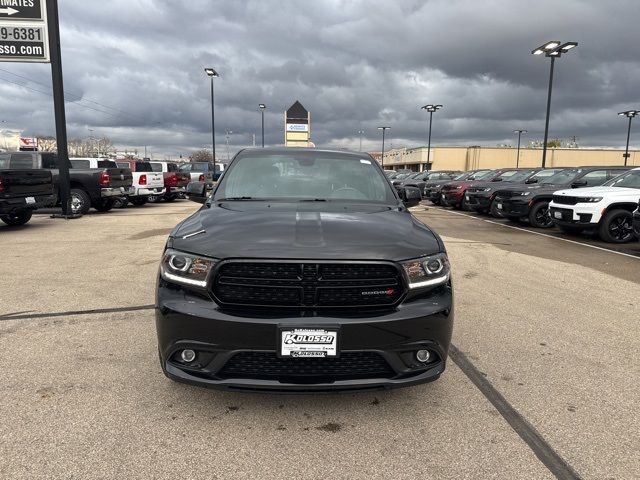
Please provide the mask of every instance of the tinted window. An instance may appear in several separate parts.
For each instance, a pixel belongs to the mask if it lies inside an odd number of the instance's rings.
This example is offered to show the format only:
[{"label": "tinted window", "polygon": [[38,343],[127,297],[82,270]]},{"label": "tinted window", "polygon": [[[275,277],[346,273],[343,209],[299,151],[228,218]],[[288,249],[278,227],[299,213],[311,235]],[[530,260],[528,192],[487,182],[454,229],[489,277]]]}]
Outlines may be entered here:
[{"label": "tinted window", "polygon": [[33,158],[31,154],[22,154],[18,153],[11,155],[10,168],[18,169],[22,168],[23,169],[33,169]]},{"label": "tinted window", "polygon": [[74,168],[90,168],[90,161],[88,160],[82,160],[70,159],[71,164],[73,169]]},{"label": "tinted window", "polygon": [[9,161],[10,157],[9,154],[0,154],[0,168],[9,168]]},{"label": "tinted window", "polygon": [[153,172],[152,167],[150,163],[148,162],[135,162],[135,171],[138,172]]},{"label": "tinted window", "polygon": [[512,171],[506,172],[500,176],[505,182],[524,182],[531,174],[530,169],[525,171]]},{"label": "tinted window", "polygon": [[616,187],[633,188],[640,189],[640,170],[633,170],[617,177],[605,183],[604,185],[609,186]]},{"label": "tinted window", "polygon": [[184,164],[179,167],[180,171],[185,172],[190,172],[192,168],[192,165],[187,163],[188,164]]},{"label": "tinted window", "polygon": [[575,177],[581,172],[577,169],[566,169],[539,182],[541,184],[546,184],[565,185],[572,182]]},{"label": "tinted window", "polygon": [[578,180],[581,181],[586,181],[588,186],[598,186],[603,184],[608,178],[606,170],[596,170],[598,171],[593,171],[586,174]]},{"label": "tinted window", "polygon": [[118,168],[130,168],[130,164],[127,162],[116,162]]},{"label": "tinted window", "polygon": [[[204,162],[196,162],[191,164],[191,171],[196,172],[208,172],[209,170],[209,164]],[[218,171],[218,169],[215,170]]]},{"label": "tinted window", "polygon": [[467,179],[472,180],[478,180],[487,179],[487,178],[492,176],[494,171],[490,170],[483,170],[475,173],[469,176]]},{"label": "tinted window", "polygon": [[293,154],[270,154],[252,153],[237,157],[230,169],[226,172],[216,193],[216,199],[227,197],[246,197],[276,199],[313,199],[387,203],[396,202],[395,198],[384,176],[374,160],[357,156],[315,152],[303,153],[297,152]]},{"label": "tinted window", "polygon": [[178,167],[177,164],[173,163],[168,163],[167,166],[167,171],[170,172],[176,172],[178,171]]},{"label": "tinted window", "polygon": [[111,160],[98,160],[97,164],[98,168],[117,168],[117,163]]},{"label": "tinted window", "polygon": [[531,177],[531,179],[536,179],[539,181],[545,178],[546,178],[550,177],[563,170],[561,169],[546,169],[538,172]]},{"label": "tinted window", "polygon": [[154,172],[162,172],[162,164],[158,162],[152,162],[151,164],[150,162],[151,167]]}]

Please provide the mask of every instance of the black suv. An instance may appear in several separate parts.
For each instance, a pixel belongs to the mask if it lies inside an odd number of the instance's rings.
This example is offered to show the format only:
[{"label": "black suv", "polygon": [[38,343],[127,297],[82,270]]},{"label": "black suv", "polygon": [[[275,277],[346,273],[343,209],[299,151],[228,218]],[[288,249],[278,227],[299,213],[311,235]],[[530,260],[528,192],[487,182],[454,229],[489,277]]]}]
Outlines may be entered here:
[{"label": "black suv", "polygon": [[633,213],[633,229],[634,233],[639,240],[640,238],[640,200],[638,203],[638,207]]},{"label": "black suv", "polygon": [[399,196],[376,161],[368,154],[292,148],[263,148],[242,150],[234,158],[213,193],[207,199],[204,183],[194,182],[187,187],[189,197],[204,206],[171,231],[161,262],[157,287],[156,322],[161,365],[168,378],[189,383],[227,389],[293,392],[390,388],[437,380],[445,368],[453,324],[453,294],[446,250],[439,236],[412,216],[407,207],[419,204],[420,191],[408,186]]},{"label": "black suv", "polygon": [[523,185],[501,190],[496,198],[496,207],[504,217],[513,220],[528,219],[530,225],[539,228],[548,228],[553,226],[553,222],[549,212],[549,203],[552,199],[554,192],[562,189],[598,186],[629,169],[631,167],[614,167],[592,166],[586,167],[567,168],[543,180],[532,186]]}]

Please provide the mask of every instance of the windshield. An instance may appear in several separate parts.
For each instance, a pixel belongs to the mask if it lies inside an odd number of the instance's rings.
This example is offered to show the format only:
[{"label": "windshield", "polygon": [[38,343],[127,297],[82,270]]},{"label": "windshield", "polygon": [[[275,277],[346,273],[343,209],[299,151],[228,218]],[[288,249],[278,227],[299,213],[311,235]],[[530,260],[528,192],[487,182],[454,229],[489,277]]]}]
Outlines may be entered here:
[{"label": "windshield", "polygon": [[473,174],[468,177],[468,180],[480,180],[485,179],[489,177],[493,174],[493,170],[482,170]]},{"label": "windshield", "polygon": [[238,156],[222,178],[220,185],[216,191],[215,199],[252,199],[287,200],[291,199],[306,200],[350,200],[364,202],[395,203],[396,199],[383,173],[374,161],[363,156],[349,155],[327,152],[302,152],[263,154],[259,152],[250,152]]},{"label": "windshield", "polygon": [[630,188],[640,189],[640,170],[633,170],[618,176],[611,180],[603,184],[603,186]]},{"label": "windshield", "polygon": [[473,174],[470,172],[465,172],[453,177],[452,181],[453,179],[454,181],[458,180],[464,180],[471,176]]},{"label": "windshield", "polygon": [[504,182],[521,182],[527,179],[531,174],[531,170],[517,171],[514,170],[505,172],[498,176]]},{"label": "windshield", "polygon": [[541,181],[542,179],[550,177],[554,175],[559,172],[563,171],[565,169],[557,168],[555,169],[545,169],[538,172],[531,176],[529,180],[534,180]]},{"label": "windshield", "polygon": [[543,180],[538,183],[541,184],[552,184],[563,185],[572,182],[575,177],[580,173],[580,169],[568,169],[562,171]]},{"label": "windshield", "polygon": [[162,172],[162,164],[158,162],[151,162],[150,164],[153,172]]}]

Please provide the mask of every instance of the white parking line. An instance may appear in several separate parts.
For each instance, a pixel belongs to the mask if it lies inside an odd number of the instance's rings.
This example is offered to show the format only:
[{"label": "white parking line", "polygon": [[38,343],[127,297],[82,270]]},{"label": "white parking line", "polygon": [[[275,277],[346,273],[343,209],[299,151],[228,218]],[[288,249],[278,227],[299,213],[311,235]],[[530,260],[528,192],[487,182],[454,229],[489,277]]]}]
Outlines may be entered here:
[{"label": "white parking line", "polygon": [[554,239],[583,246],[606,252],[615,254],[635,259],[640,261],[640,257],[625,253],[576,241],[555,236],[539,232],[532,231],[524,228],[509,225],[486,219],[479,218],[475,216],[460,212],[450,210],[446,210],[441,208],[427,207],[430,208],[448,213],[459,215],[493,224],[525,232],[532,234]]}]

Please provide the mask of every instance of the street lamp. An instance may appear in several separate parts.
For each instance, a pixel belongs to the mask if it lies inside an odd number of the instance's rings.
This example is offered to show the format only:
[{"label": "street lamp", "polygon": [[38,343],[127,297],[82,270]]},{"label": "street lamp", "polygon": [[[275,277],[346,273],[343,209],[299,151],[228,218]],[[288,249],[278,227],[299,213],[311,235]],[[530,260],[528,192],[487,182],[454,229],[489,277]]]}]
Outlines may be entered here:
[{"label": "street lamp", "polygon": [[206,74],[210,77],[211,83],[211,101],[212,123],[212,142],[213,164],[213,171],[215,176],[216,153],[215,132],[215,120],[214,97],[214,78],[219,77],[218,73],[215,69],[211,68],[205,68],[204,70]]},{"label": "street lamp", "polygon": [[262,147],[263,149],[265,145],[264,136],[264,112],[266,108],[266,104],[260,103],[259,106],[260,112],[261,110],[262,129]]},{"label": "street lamp", "polygon": [[546,164],[546,157],[550,111],[550,106],[552,90],[553,76],[555,59],[560,58],[563,53],[566,53],[577,46],[578,42],[567,42],[563,44],[559,41],[550,41],[535,49],[531,53],[534,55],[546,54],[544,55],[551,58],[548,91],[547,105],[543,147],[542,168],[545,168]]},{"label": "street lamp", "polygon": [[624,116],[628,117],[628,127],[626,145],[624,156],[624,165],[627,166],[627,162],[630,155],[628,153],[630,137],[631,122],[634,117],[640,114],[640,111],[636,110],[631,110],[627,111],[618,113],[619,116]]},{"label": "street lamp", "polygon": [[[230,136],[234,133],[232,132],[234,131],[227,129],[225,131],[226,144],[227,156],[227,164],[230,160],[229,141]],[[214,174],[215,172],[215,166],[214,168]]]},{"label": "street lamp", "polygon": [[359,150],[361,153],[362,149],[362,137],[365,132],[363,131],[365,130],[359,130],[358,133],[360,137],[359,142]]},{"label": "street lamp", "polygon": [[517,157],[516,168],[520,167],[519,166],[520,144],[521,146],[521,135],[527,133],[527,130],[520,129],[516,130],[513,130],[515,131],[513,132],[518,134]]},{"label": "street lamp", "polygon": [[385,134],[386,130],[392,128],[390,127],[384,126],[382,127],[378,127],[378,130],[382,130],[382,150],[381,161],[381,165],[384,169],[384,156]]},{"label": "street lamp", "polygon": [[427,169],[429,169],[430,155],[431,136],[432,126],[432,119],[433,113],[442,108],[444,105],[433,105],[429,104],[424,106],[420,108],[428,111],[430,114],[429,128],[428,141],[428,148],[427,165]]}]

